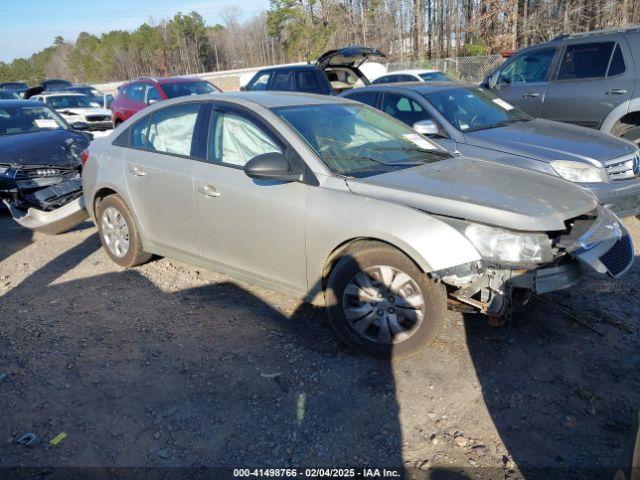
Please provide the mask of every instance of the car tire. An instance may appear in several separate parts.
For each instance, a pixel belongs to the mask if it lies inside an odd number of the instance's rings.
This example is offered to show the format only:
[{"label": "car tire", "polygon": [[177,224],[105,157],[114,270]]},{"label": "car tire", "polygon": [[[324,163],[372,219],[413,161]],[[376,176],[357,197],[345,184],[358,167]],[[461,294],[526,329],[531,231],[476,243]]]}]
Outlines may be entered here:
[{"label": "car tire", "polygon": [[128,268],[143,264],[150,260],[153,255],[144,251],[138,230],[132,214],[122,198],[117,195],[110,195],[102,200],[96,210],[96,217],[101,243],[111,260],[122,267]]},{"label": "car tire", "polygon": [[328,277],[325,290],[326,308],[330,323],[340,338],[355,350],[380,358],[398,358],[412,355],[420,351],[437,335],[446,315],[446,291],[443,285],[430,278],[404,253],[382,242],[369,241],[358,243],[344,252],[334,265]]}]

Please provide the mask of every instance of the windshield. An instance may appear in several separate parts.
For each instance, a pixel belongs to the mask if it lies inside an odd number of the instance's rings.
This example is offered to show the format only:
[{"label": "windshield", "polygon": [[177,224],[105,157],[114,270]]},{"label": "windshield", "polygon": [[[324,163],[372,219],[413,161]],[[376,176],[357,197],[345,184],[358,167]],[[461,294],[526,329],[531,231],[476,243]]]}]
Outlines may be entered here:
[{"label": "windshield", "polygon": [[488,91],[480,88],[458,88],[450,90],[438,91],[424,94],[425,98],[444,116],[449,123],[459,130],[468,132],[485,129],[493,128],[523,121],[527,121],[531,119],[527,114]]},{"label": "windshield", "polygon": [[333,172],[342,175],[356,177],[365,177],[441,160],[450,157],[448,153],[410,128],[383,113],[363,105],[337,104],[320,104],[277,108],[272,110],[289,124],[307,143]]},{"label": "windshield", "polygon": [[59,95],[46,98],[46,103],[55,109],[78,108],[91,108],[95,106],[88,97],[80,95]]},{"label": "windshield", "polygon": [[184,96],[206,94],[213,93],[218,91],[209,83],[205,81],[196,81],[192,82],[186,82],[168,83],[162,84],[162,88],[169,99],[172,98]]},{"label": "windshield", "polygon": [[35,106],[20,106],[4,107],[0,106],[0,135],[8,135],[33,132],[56,129],[67,130],[67,125],[57,114],[47,107]]},{"label": "windshield", "polygon": [[423,79],[421,80],[428,81],[453,81],[447,76],[441,72],[429,72],[427,73],[423,73],[419,74],[419,77]]}]

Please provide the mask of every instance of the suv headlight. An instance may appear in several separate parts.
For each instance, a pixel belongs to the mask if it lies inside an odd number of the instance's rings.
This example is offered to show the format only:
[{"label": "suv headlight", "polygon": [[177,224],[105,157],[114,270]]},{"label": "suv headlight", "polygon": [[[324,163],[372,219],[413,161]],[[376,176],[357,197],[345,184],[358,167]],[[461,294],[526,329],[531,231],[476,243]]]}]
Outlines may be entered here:
[{"label": "suv headlight", "polygon": [[550,164],[559,176],[574,183],[596,183],[606,181],[607,177],[603,169],[587,164],[579,162],[560,160],[550,162]]},{"label": "suv headlight", "polygon": [[487,262],[503,265],[508,264],[513,265],[546,263],[554,260],[554,252],[549,237],[543,233],[530,233],[516,232],[478,224],[470,224],[464,229],[464,234],[473,244]]}]

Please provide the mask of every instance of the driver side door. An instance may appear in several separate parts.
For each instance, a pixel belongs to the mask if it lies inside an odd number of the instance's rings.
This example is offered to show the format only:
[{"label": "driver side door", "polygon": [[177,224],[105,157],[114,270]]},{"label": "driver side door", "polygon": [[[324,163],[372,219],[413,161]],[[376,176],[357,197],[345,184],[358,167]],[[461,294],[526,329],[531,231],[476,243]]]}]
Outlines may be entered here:
[{"label": "driver side door", "polygon": [[236,106],[214,106],[209,124],[205,159],[194,163],[193,175],[196,217],[201,255],[207,260],[216,264],[220,270],[227,270],[237,275],[260,279],[300,292],[306,291],[305,221],[306,217],[306,185],[302,183],[252,179],[245,174],[244,167],[248,161],[260,154],[275,152],[285,153],[288,146],[258,115]]},{"label": "driver side door", "polygon": [[494,93],[523,110],[531,116],[538,117],[542,115],[542,106],[557,53],[557,47],[544,47],[517,56],[500,69],[496,84],[492,89]]}]

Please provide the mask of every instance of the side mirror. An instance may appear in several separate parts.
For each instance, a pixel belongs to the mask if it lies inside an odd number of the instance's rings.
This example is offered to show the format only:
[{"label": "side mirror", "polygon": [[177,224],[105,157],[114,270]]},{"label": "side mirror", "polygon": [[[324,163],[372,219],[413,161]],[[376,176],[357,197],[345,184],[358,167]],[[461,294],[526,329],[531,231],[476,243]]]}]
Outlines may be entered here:
[{"label": "side mirror", "polygon": [[418,133],[428,136],[434,136],[439,134],[439,130],[436,124],[431,120],[422,120],[413,124],[412,128]]},{"label": "side mirror", "polygon": [[243,85],[239,87],[239,90],[242,91],[247,91],[247,89],[246,85]]},{"label": "side mirror", "polygon": [[83,131],[85,130],[89,130],[90,126],[88,123],[84,122],[73,122],[72,124],[71,122],[71,127],[75,130]]},{"label": "side mirror", "polygon": [[277,180],[289,182],[296,181],[301,181],[303,174],[295,171],[288,159],[281,153],[274,152],[259,155],[251,159],[244,167],[245,174],[251,178],[266,180]]}]

